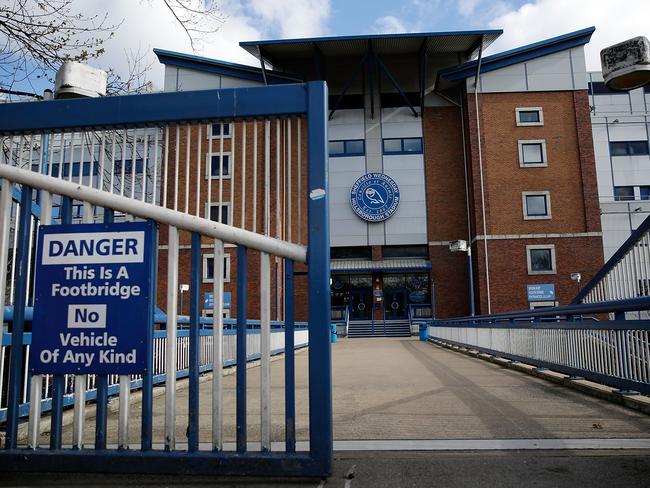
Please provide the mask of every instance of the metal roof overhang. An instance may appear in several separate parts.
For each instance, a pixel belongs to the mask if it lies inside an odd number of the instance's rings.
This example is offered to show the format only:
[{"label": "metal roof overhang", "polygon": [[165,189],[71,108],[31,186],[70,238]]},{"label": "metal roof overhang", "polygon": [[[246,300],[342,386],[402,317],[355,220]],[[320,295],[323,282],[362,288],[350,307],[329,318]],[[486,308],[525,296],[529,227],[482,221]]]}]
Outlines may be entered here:
[{"label": "metal roof overhang", "polygon": [[296,59],[312,58],[317,54],[326,57],[357,57],[365,54],[370,44],[374,52],[380,55],[393,55],[416,54],[425,46],[428,53],[458,53],[465,59],[470,59],[477,54],[482,40],[484,49],[492,43],[502,34],[503,30],[478,30],[469,31],[387,34],[290,39],[284,40],[265,40],[240,42],[240,46],[258,59],[262,58],[279,70],[287,63],[294,64]]},{"label": "metal roof overhang", "polygon": [[410,271],[426,271],[431,269],[431,262],[425,259],[411,258],[404,258],[400,259],[387,259],[374,261],[368,260],[351,259],[347,260],[332,260],[330,264],[330,270],[333,272],[350,272],[354,273],[363,272],[373,272]]}]

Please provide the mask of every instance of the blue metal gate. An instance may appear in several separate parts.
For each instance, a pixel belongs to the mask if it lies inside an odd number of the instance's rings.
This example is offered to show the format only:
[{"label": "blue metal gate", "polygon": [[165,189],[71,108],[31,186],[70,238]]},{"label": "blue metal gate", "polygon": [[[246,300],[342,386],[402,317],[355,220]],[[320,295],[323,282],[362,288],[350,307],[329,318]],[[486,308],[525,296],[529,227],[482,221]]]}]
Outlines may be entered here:
[{"label": "blue metal gate", "polygon": [[[7,246],[0,253],[0,311],[7,300],[11,314],[9,374],[6,399],[6,444],[0,454],[0,470],[27,471],[145,472],[241,475],[280,475],[325,476],[330,473],[332,457],[332,397],[331,392],[329,246],[327,179],[327,87],[322,81],[305,84],[0,105],[0,135],[2,142],[0,209],[0,237],[3,247],[11,235],[15,236],[14,255],[10,258]],[[40,223],[73,223],[77,216],[85,222],[148,219],[170,230],[166,246],[168,269],[165,355],[155,356],[150,346],[146,372],[140,377],[119,377],[109,384],[109,376],[55,375],[52,379],[30,374],[26,361],[26,313],[31,315],[34,241]],[[246,126],[255,132],[255,172],[257,168],[257,120],[264,120],[264,195],[259,228],[247,229],[244,201],[237,205],[242,225],[235,223],[234,178],[231,172],[230,206],[223,201],[223,176],[229,171],[224,164],[224,136],[216,143],[221,145],[216,167],[211,159],[207,164],[207,178],[202,176],[202,130],[224,134],[224,123],[244,121],[243,136],[238,147],[232,134],[228,164],[232,165],[236,147],[242,148],[241,171],[245,172]],[[223,441],[223,412],[221,375],[223,330],[224,243],[237,245],[236,392],[236,445],[229,451]],[[262,420],[259,448],[252,448],[247,435],[246,363],[252,351],[247,321],[246,297],[252,296],[247,283],[249,250],[260,253],[260,313],[258,346],[261,363]],[[294,279],[294,261],[307,263],[309,410],[308,449],[297,449],[296,438]],[[285,365],[284,386],[284,442],[271,451],[270,410],[270,255],[275,256],[276,278],[282,282]],[[280,162],[280,127],[288,118],[288,143],[281,145],[290,158],[282,173],[290,191],[283,204],[288,213],[288,232],[271,232],[270,129],[274,121],[277,128],[276,151]],[[291,120],[296,120],[300,155],[300,120],[307,120],[307,186],[300,191],[300,170],[298,165],[297,222],[303,204],[308,217],[302,237],[292,239]],[[175,395],[177,340],[185,339],[189,393],[187,447],[175,443]],[[207,353],[213,364],[212,442],[207,446],[199,442],[199,379]],[[179,243],[190,249],[189,332],[176,333],[183,319],[177,316],[178,262]],[[157,443],[153,431],[153,384],[161,380],[159,363],[166,365],[165,438]],[[207,246],[212,250],[212,279],[214,283],[214,318],[206,319],[201,312],[200,282],[207,261],[201,250]],[[119,439],[117,446],[107,445],[107,399],[110,385],[119,381],[120,400]],[[128,443],[129,391],[134,385],[142,390],[142,412],[139,446]],[[74,441],[69,447],[62,442],[64,395],[74,383]],[[39,425],[49,384],[51,388],[51,436],[49,448],[39,447]],[[85,401],[96,397],[95,446],[84,448]],[[197,143],[195,188],[190,189],[190,138],[194,127]],[[212,176],[218,168],[218,217],[212,219]],[[29,409],[28,445],[21,445],[18,434],[20,420]],[[164,338],[154,330],[155,311],[152,307],[146,327],[150,342]],[[207,179],[208,211],[202,217],[201,183]],[[181,170],[181,124],[187,139],[185,170]],[[174,175],[169,147],[176,131]],[[280,169],[277,170],[276,197],[280,203]],[[149,251],[158,259],[159,241]],[[201,328],[211,323],[212,336]],[[179,230],[192,237],[179,240]],[[165,187],[155,182],[164,175]],[[247,195],[242,172],[242,195]],[[12,203],[13,195],[20,195],[20,201]],[[204,346],[203,336],[213,341]],[[276,317],[280,308],[276,295]]]}]

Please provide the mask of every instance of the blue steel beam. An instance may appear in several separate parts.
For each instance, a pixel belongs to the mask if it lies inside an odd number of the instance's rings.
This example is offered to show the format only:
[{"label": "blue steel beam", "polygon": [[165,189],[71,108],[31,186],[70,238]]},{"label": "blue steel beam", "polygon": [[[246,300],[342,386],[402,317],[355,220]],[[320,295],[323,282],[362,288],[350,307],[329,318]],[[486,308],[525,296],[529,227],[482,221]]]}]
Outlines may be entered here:
[{"label": "blue steel beam", "polygon": [[11,449],[17,446],[17,433],[19,413],[20,392],[22,385],[20,380],[23,364],[23,351],[24,315],[29,276],[28,275],[30,248],[29,244],[30,234],[32,194],[32,188],[23,184],[22,190],[18,232],[17,254],[18,272],[14,294],[15,314],[12,330],[11,352],[10,357],[7,408],[8,408],[5,444],[6,448]]},{"label": "blue steel beam", "polygon": [[295,433],[295,358],[294,354],[295,344],[294,299],[294,264],[292,260],[285,259],[285,274],[284,278],[285,288],[285,292],[284,296],[285,300],[285,433],[286,451],[291,453],[295,451],[296,444]]},{"label": "blue steel beam", "polygon": [[98,98],[55,100],[42,103],[22,103],[0,104],[0,134],[12,134],[48,131],[76,130],[82,128],[100,128],[138,126],[148,124],[189,122],[187,121],[281,116],[305,113],[307,108],[306,84],[287,84],[274,86],[135,95]]},{"label": "blue steel beam", "polygon": [[246,318],[247,310],[246,302],[247,286],[247,248],[243,246],[237,246],[237,327],[236,350],[236,443],[237,451],[240,455],[246,452],[247,442],[247,425],[246,420],[247,416],[246,407],[247,400],[246,383],[246,348],[247,322]]},{"label": "blue steel beam", "polygon": [[313,458],[322,468],[322,476],[330,475],[333,451],[331,350],[330,337],[330,270],[328,196],[327,160],[327,114],[328,96],[327,85],[323,82],[310,82],[308,86],[308,162],[308,187],[309,191],[308,210],[308,284],[309,362],[308,368],[310,381],[309,396],[310,421],[309,426],[310,452]]},{"label": "blue steel beam", "polygon": [[192,452],[197,451],[199,446],[199,373],[200,359],[199,355],[200,343],[200,336],[199,325],[201,294],[200,288],[202,267],[201,262],[201,234],[193,231],[191,243],[190,288],[190,316],[189,351],[189,383],[188,406],[188,450]]}]

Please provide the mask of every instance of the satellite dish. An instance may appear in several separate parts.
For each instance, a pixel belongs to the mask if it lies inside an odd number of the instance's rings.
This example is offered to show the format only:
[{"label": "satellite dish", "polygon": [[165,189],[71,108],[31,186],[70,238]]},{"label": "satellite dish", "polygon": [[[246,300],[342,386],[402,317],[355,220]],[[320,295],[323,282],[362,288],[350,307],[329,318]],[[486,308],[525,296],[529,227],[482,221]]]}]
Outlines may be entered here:
[{"label": "satellite dish", "polygon": [[641,87],[650,82],[650,42],[645,36],[639,36],[603,49],[600,53],[603,76],[605,83],[610,90],[625,91]]}]

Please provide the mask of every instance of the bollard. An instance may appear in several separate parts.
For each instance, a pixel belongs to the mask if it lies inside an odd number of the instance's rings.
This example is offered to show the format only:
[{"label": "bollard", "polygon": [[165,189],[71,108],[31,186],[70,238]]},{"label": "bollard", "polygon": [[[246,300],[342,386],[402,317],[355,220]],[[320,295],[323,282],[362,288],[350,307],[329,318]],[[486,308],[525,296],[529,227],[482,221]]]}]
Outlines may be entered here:
[{"label": "bollard", "polygon": [[428,339],[428,330],[427,323],[425,322],[420,322],[419,325],[419,337],[420,341],[427,341]]},{"label": "bollard", "polygon": [[336,324],[331,324],[331,343],[336,343],[337,341],[337,328]]}]

